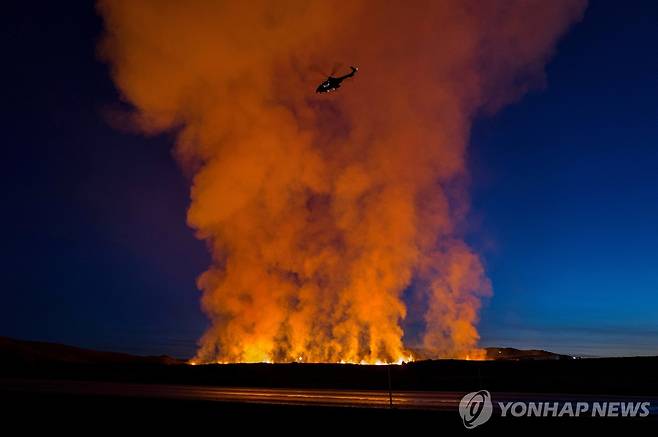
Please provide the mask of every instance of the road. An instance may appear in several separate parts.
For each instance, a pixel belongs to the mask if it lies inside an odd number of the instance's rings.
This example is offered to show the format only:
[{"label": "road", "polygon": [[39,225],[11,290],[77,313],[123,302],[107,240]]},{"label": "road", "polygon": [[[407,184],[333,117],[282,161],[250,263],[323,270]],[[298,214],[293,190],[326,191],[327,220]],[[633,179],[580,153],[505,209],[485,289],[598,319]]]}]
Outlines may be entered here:
[{"label": "road", "polygon": [[[11,392],[45,394],[63,394],[87,396],[112,396],[188,400],[291,405],[359,407],[370,408],[390,408],[391,404],[396,408],[404,409],[452,411],[457,409],[464,392],[442,391],[394,391],[390,398],[388,391],[267,388],[221,387],[205,386],[146,384],[90,381],[60,380],[0,379],[0,392]],[[531,402],[609,402],[614,401],[627,402],[650,401],[652,415],[657,413],[658,399],[653,397],[545,394],[535,393],[501,393],[497,392],[492,394],[494,402],[522,401]]]}]

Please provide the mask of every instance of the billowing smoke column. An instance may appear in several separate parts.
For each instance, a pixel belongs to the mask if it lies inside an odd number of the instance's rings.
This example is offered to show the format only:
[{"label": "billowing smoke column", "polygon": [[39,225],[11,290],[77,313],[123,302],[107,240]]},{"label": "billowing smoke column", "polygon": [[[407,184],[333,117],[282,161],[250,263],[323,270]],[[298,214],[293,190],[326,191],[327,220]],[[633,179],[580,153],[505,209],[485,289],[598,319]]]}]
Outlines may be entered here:
[{"label": "billowing smoke column", "polygon": [[[200,341],[198,362],[312,361],[331,362],[388,362],[409,358],[403,339],[402,321],[409,316],[401,294],[413,284],[415,317],[426,322],[419,346],[433,356],[462,357],[477,355],[479,299],[492,293],[480,259],[460,238],[459,228],[467,208],[465,154],[471,120],[477,113],[494,111],[542,81],[542,69],[558,38],[584,11],[580,0],[432,1],[233,1],[100,1],[98,5],[107,26],[100,53],[111,65],[113,77],[124,98],[135,107],[133,123],[146,134],[170,131],[177,135],[177,157],[194,174],[188,221],[213,252],[213,265],[197,279],[203,294],[202,306],[213,324]],[[359,73],[331,95],[315,95],[314,90],[338,60],[343,63],[343,75],[351,63],[360,67]]]}]

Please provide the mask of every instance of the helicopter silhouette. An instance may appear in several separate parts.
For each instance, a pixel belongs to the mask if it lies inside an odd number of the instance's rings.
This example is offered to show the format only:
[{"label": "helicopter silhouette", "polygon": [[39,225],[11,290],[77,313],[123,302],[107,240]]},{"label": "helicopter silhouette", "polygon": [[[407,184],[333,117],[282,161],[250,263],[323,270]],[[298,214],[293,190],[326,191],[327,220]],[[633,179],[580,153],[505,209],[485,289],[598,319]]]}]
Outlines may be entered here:
[{"label": "helicopter silhouette", "polygon": [[330,76],[322,83],[316,88],[316,93],[325,93],[334,91],[340,87],[343,80],[350,78],[354,76],[359,68],[351,66],[351,72],[343,76],[337,77]]}]

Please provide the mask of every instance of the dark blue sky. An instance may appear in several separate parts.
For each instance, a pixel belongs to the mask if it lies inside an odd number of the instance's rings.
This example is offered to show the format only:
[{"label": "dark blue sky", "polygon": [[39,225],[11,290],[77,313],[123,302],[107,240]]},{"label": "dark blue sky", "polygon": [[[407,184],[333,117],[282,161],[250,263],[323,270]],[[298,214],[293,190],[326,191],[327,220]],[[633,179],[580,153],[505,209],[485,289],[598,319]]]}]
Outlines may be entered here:
[{"label": "dark blue sky", "polygon": [[[547,86],[494,116],[476,121],[469,155],[473,201],[469,241],[482,253],[496,294],[483,307],[481,326],[482,343],[592,355],[658,354],[658,3],[651,1],[593,1],[584,18],[562,41],[547,71]],[[118,99],[106,67],[95,59],[95,43],[102,27],[90,1],[7,7],[1,31],[3,152],[2,157],[2,237],[0,335],[45,340],[138,353],[189,356],[206,325],[194,280],[210,262],[204,246],[184,224],[189,184],[171,157],[171,137],[144,138],[116,131],[104,121],[103,112],[116,106]]]}]

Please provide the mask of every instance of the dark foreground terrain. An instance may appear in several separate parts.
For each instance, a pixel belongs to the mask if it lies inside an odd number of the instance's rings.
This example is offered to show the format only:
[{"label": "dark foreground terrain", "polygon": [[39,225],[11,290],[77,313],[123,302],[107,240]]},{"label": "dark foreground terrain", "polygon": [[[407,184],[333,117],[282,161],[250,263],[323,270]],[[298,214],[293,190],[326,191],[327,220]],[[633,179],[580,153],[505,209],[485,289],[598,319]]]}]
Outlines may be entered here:
[{"label": "dark foreground terrain", "polygon": [[457,412],[449,411],[319,407],[213,402],[209,401],[178,401],[163,399],[147,399],[124,397],[78,397],[70,395],[34,396],[27,394],[18,394],[11,397],[10,405],[2,411],[3,426],[19,425],[22,432],[62,430],[74,434],[121,433],[118,435],[131,435],[140,431],[152,436],[154,432],[181,433],[207,433],[213,430],[219,435],[252,435],[256,433],[267,435],[302,435],[306,436],[327,435],[435,435],[450,436],[463,433],[470,435],[497,435],[502,432],[514,436],[518,432],[529,432],[541,435],[548,431],[565,431],[582,433],[603,432],[610,433],[655,431],[658,427],[656,419],[603,418],[502,418],[495,416],[488,422],[474,429],[465,429]]},{"label": "dark foreground terrain", "polygon": [[[550,354],[514,352],[514,358],[479,362],[452,360],[421,361],[398,366],[377,366],[314,364],[254,364],[191,366],[182,361],[166,357],[141,357],[88,350],[44,343],[25,342],[0,338],[0,395],[4,399],[3,420],[16,421],[24,429],[43,426],[95,432],[101,428],[129,426],[131,430],[138,424],[151,430],[179,425],[191,430],[214,422],[219,426],[245,427],[245,431],[261,428],[314,435],[323,431],[411,431],[438,432],[452,431],[485,432],[525,428],[530,430],[565,429],[569,430],[658,428],[658,358],[650,357],[576,360]],[[533,402],[573,401],[602,402],[651,401],[651,414],[647,417],[590,418],[586,417],[541,418],[501,417],[497,402],[517,400]],[[465,430],[457,410],[461,398],[465,393],[488,389],[494,402],[494,414],[490,421],[473,430]]]}]

